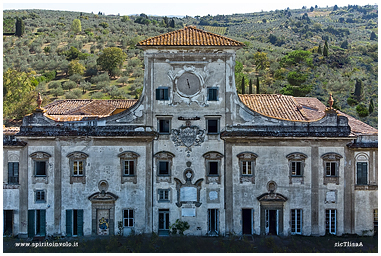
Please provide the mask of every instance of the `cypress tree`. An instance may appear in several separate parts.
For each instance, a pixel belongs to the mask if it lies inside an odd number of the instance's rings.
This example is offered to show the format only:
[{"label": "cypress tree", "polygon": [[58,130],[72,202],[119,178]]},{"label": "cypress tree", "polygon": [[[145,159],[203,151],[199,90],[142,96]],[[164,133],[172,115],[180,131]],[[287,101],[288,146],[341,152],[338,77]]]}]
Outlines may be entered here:
[{"label": "cypress tree", "polygon": [[327,57],[328,55],[328,48],[325,44],[323,50],[323,55]]},{"label": "cypress tree", "polygon": [[25,26],[24,22],[21,18],[17,17],[16,20],[16,31],[15,35],[21,37],[24,33],[25,30]]},{"label": "cypress tree", "polygon": [[362,91],[362,81],[360,79],[356,79],[355,89],[354,94],[355,96],[357,101],[359,102],[361,101]]},{"label": "cypress tree", "polygon": [[175,22],[173,18],[172,18],[170,22],[170,26],[171,28],[175,28]]},{"label": "cypress tree", "polygon": [[369,109],[369,114],[371,114],[374,110],[374,106],[373,99],[370,100]]},{"label": "cypress tree", "polygon": [[250,78],[249,83],[249,94],[250,94],[254,93],[252,91],[252,81]]},{"label": "cypress tree", "polygon": [[259,79],[257,75],[256,87],[257,93],[258,94],[260,94],[259,87]]},{"label": "cypress tree", "polygon": [[246,78],[242,77],[241,88],[242,94],[245,94],[245,79]]}]

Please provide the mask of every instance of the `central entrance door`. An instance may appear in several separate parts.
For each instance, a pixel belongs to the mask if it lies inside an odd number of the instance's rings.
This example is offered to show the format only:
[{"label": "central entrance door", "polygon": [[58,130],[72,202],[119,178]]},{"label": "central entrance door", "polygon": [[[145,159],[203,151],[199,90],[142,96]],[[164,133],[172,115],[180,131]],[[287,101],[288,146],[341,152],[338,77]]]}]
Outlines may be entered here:
[{"label": "central entrance door", "polygon": [[250,234],[251,236],[253,229],[252,231],[253,223],[253,213],[252,215],[253,210],[251,209],[242,209],[242,233],[245,234]]},{"label": "central entrance door", "polygon": [[277,210],[265,210],[266,226],[266,235],[278,235],[279,219],[279,211]]}]

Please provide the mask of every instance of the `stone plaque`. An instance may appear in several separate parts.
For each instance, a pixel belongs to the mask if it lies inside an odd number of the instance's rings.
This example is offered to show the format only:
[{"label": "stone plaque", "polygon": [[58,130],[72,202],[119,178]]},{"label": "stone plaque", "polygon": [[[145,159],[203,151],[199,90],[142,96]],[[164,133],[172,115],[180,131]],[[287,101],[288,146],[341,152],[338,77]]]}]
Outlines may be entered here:
[{"label": "stone plaque", "polygon": [[182,217],[195,217],[196,215],[196,209],[194,208],[182,208]]},{"label": "stone plaque", "polygon": [[209,194],[209,200],[214,201],[218,199],[218,192],[216,191],[210,191]]},{"label": "stone plaque", "polygon": [[197,188],[195,187],[182,187],[180,190],[180,201],[188,201],[193,202],[197,201]]},{"label": "stone plaque", "polygon": [[326,194],[326,202],[329,203],[335,203],[336,201],[336,192],[334,191],[328,191]]}]

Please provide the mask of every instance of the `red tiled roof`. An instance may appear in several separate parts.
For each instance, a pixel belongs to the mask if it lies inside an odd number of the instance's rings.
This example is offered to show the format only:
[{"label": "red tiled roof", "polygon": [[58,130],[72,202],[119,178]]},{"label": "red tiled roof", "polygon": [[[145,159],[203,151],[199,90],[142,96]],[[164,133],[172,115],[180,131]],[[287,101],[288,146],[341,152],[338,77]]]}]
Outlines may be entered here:
[{"label": "red tiled roof", "polygon": [[133,106],[138,100],[57,100],[44,107],[46,114],[53,118],[54,120],[59,121],[73,121],[88,120],[110,116],[117,109],[127,109]]},{"label": "red tiled roof", "polygon": [[20,128],[18,127],[7,127],[3,126],[3,135],[13,135],[19,132],[20,130]]},{"label": "red tiled roof", "polygon": [[241,47],[245,45],[240,42],[223,36],[208,32],[204,31],[193,26],[187,26],[185,28],[150,38],[149,38],[138,43],[137,46],[220,46]]},{"label": "red tiled roof", "polygon": [[289,96],[277,94],[242,94],[238,96],[244,104],[254,111],[263,115],[280,119],[296,121],[306,121],[308,120],[303,110],[298,108],[298,104],[292,96]]}]

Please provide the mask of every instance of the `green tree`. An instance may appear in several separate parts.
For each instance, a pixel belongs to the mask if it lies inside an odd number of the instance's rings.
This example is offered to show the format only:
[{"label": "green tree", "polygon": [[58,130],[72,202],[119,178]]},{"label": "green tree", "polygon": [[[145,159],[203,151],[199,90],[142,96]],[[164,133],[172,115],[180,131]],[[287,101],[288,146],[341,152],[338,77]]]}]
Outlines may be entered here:
[{"label": "green tree", "polygon": [[109,24],[105,22],[103,22],[98,25],[104,28],[108,28],[109,26]]},{"label": "green tree", "polygon": [[297,97],[303,97],[307,95],[312,89],[312,85],[306,85],[302,84],[307,80],[308,75],[300,72],[294,71],[288,72],[287,79],[289,83],[289,84],[285,86],[285,87],[281,89],[281,93],[287,95],[291,95]]},{"label": "green tree", "polygon": [[8,69],[3,75],[3,112],[4,118],[21,118],[32,111],[35,106],[35,98],[38,94],[34,90],[38,84],[38,83],[34,77],[35,73],[30,72],[28,73],[24,72],[20,72],[12,69]]},{"label": "green tree", "polygon": [[354,94],[355,97],[358,102],[360,102],[362,97],[363,90],[363,86],[362,81],[361,79],[356,79]]},{"label": "green tree", "polygon": [[307,63],[308,65],[312,65],[312,58],[310,57],[311,53],[312,52],[301,50],[296,50],[291,52],[290,52],[285,56],[281,59],[280,64],[284,66],[291,66],[299,64],[303,62]]},{"label": "green tree", "polygon": [[63,86],[62,86],[64,90],[69,90],[69,91],[77,86],[77,83],[73,81],[65,81],[67,82],[63,83]]},{"label": "green tree", "polygon": [[114,47],[108,47],[110,48],[105,48],[102,53],[103,54],[100,54],[97,60],[97,64],[101,67],[102,70],[108,71],[109,75],[111,76],[113,69],[121,67],[123,63],[127,56],[127,54],[123,52],[120,48]]},{"label": "green tree", "polygon": [[322,54],[322,51],[320,43],[318,49],[318,54]]},{"label": "green tree", "polygon": [[74,74],[72,75],[68,78],[72,81],[76,82],[77,84],[81,82],[82,79],[83,81],[83,79],[82,75],[78,74]]},{"label": "green tree", "polygon": [[249,94],[252,94],[253,93],[253,89],[252,91],[253,87],[252,85],[252,81],[250,78],[249,83]]},{"label": "green tree", "polygon": [[78,19],[74,19],[71,26],[71,30],[75,33],[77,34],[81,32],[82,30],[81,25],[81,21]]},{"label": "green tree", "polygon": [[122,22],[126,22],[130,20],[130,18],[129,17],[125,15],[126,16],[122,16],[121,20]]},{"label": "green tree", "polygon": [[15,35],[19,37],[20,37],[24,34],[25,30],[25,24],[22,18],[17,17],[16,20],[16,30]]},{"label": "green tree", "polygon": [[260,94],[260,87],[259,82],[259,78],[257,75],[256,80],[256,88],[257,94]]},{"label": "green tree", "polygon": [[53,81],[49,83],[48,86],[49,89],[55,89],[59,87],[61,87],[61,82],[59,81]]},{"label": "green tree", "polygon": [[83,92],[83,94],[87,92],[86,91],[91,89],[92,84],[89,82],[85,81],[81,81],[79,87],[82,88]]},{"label": "green tree", "polygon": [[340,47],[344,49],[348,49],[348,41],[346,40],[344,41],[343,41]]},{"label": "green tree", "polygon": [[327,57],[328,55],[328,48],[325,44],[323,50],[323,56]]},{"label": "green tree", "polygon": [[120,77],[117,81],[118,83],[122,83],[124,87],[127,82],[128,82],[129,78],[125,76],[124,77]]},{"label": "green tree", "polygon": [[370,37],[370,40],[377,40],[377,36],[373,30]]},{"label": "green tree", "polygon": [[262,70],[266,69],[269,65],[268,56],[267,58],[267,53],[263,52],[262,52],[257,51],[254,55],[254,60],[256,67],[257,70]]},{"label": "green tree", "polygon": [[374,110],[374,106],[373,99],[371,99],[369,105],[369,114],[372,114]]},{"label": "green tree", "polygon": [[172,18],[169,25],[171,28],[175,28],[175,22],[173,18]]},{"label": "green tree", "polygon": [[69,63],[68,68],[68,75],[71,76],[75,74],[83,75],[86,69],[78,60],[73,60]]},{"label": "green tree", "polygon": [[245,94],[245,77],[242,77],[241,86],[241,93],[244,94]]},{"label": "green tree", "polygon": [[365,117],[369,115],[369,111],[367,107],[362,103],[360,103],[360,104],[356,106],[356,111],[360,117]]},{"label": "green tree", "polygon": [[59,96],[65,95],[63,94],[65,93],[62,87],[60,86],[56,88],[51,90],[51,94],[55,96],[57,98]]}]

